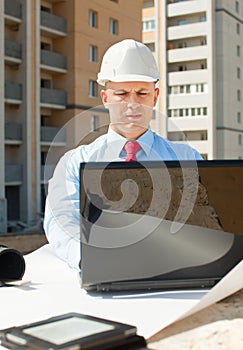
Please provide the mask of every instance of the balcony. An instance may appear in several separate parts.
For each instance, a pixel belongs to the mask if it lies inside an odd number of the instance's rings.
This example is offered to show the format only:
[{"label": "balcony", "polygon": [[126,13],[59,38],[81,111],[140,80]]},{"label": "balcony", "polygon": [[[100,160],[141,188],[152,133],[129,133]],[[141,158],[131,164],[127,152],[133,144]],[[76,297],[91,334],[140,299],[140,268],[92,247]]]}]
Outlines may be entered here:
[{"label": "balcony", "polygon": [[185,108],[196,107],[207,106],[209,102],[209,95],[205,93],[200,93],[196,94],[181,94],[169,95],[168,102],[168,107],[171,108]]},{"label": "balcony", "polygon": [[22,101],[22,85],[17,83],[6,80],[5,83],[5,103],[16,104],[20,104]]},{"label": "balcony", "polygon": [[197,46],[193,47],[183,48],[169,50],[168,53],[168,63],[176,63],[180,62],[193,61],[207,59],[208,55],[208,50],[207,46]]},{"label": "balcony", "polygon": [[196,83],[207,82],[208,80],[208,71],[205,69],[199,69],[197,70],[179,71],[169,72],[168,75],[168,82],[169,86],[177,85],[190,84]]},{"label": "balcony", "polygon": [[5,62],[10,65],[14,65],[19,64],[21,63],[22,55],[22,49],[21,44],[11,40],[5,39]]},{"label": "balcony", "polygon": [[6,164],[5,167],[5,185],[21,185],[23,177],[22,170],[22,165],[18,164]]},{"label": "balcony", "polygon": [[57,146],[62,146],[66,145],[66,130],[63,128],[56,127],[50,126],[42,126],[41,129],[41,136],[40,134],[41,145],[45,145],[49,146],[51,144]]},{"label": "balcony", "polygon": [[41,50],[41,68],[44,69],[49,70],[47,71],[61,72],[65,73],[67,70],[67,58],[66,56],[52,51],[46,50]]},{"label": "balcony", "polygon": [[64,36],[68,35],[67,34],[67,24],[65,18],[55,15],[45,11],[41,11],[40,20],[41,25],[41,29],[44,33],[45,35],[49,35],[53,37]]},{"label": "balcony", "polygon": [[18,145],[22,143],[22,125],[18,123],[14,122],[6,122],[5,125],[5,144],[14,145]]},{"label": "balcony", "polygon": [[194,131],[207,130],[208,128],[208,117],[206,116],[198,116],[196,117],[178,117],[168,118],[168,132],[173,132],[184,131],[182,132],[190,131]]},{"label": "balcony", "polygon": [[18,29],[18,24],[21,23],[22,19],[22,5],[21,3],[16,1],[17,0],[5,0],[4,2],[5,20],[5,21],[8,25],[13,26],[13,29]]},{"label": "balcony", "polygon": [[207,8],[207,2],[204,0],[189,0],[185,1],[170,1],[170,4],[168,4],[167,9],[168,17],[173,17],[191,14],[195,14],[201,12],[206,12]]},{"label": "balcony", "polygon": [[207,22],[195,22],[197,23],[193,23],[182,25],[177,25],[168,27],[168,41],[173,40],[191,38],[199,37],[208,35],[208,26]]},{"label": "balcony", "polygon": [[65,91],[61,90],[46,88],[41,88],[41,94],[40,99],[42,108],[43,107],[57,109],[65,109],[67,104],[67,94]]}]

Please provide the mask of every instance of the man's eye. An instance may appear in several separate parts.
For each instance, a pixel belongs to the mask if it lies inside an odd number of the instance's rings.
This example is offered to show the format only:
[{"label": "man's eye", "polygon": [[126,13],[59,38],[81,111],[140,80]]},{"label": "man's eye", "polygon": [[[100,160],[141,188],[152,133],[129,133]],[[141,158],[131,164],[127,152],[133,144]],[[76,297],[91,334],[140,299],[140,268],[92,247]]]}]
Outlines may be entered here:
[{"label": "man's eye", "polygon": [[122,96],[127,94],[127,92],[123,91],[119,91],[114,93],[116,94],[114,95]]},{"label": "man's eye", "polygon": [[146,92],[138,92],[138,94],[144,96],[148,95],[148,93]]}]

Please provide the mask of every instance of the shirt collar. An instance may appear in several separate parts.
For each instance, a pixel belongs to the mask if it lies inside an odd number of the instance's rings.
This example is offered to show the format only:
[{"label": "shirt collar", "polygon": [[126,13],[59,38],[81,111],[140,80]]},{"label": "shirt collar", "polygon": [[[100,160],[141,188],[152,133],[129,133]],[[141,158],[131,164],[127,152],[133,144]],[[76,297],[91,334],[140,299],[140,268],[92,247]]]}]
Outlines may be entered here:
[{"label": "shirt collar", "polygon": [[109,151],[110,156],[115,159],[119,157],[124,146],[127,141],[128,140],[116,132],[109,126],[109,128],[107,134],[107,144]]},{"label": "shirt collar", "polygon": [[147,131],[136,140],[140,145],[143,150],[147,156],[149,156],[151,152],[152,147],[154,140],[154,135],[151,129],[149,128]]},{"label": "shirt collar", "polygon": [[[124,146],[127,141],[127,139],[116,132],[110,127],[109,128],[107,134],[107,143],[108,145],[112,143],[114,143],[114,145],[110,150],[112,153],[114,157],[119,157],[120,154]],[[150,155],[154,139],[154,135],[150,127],[147,131],[136,140],[138,142],[145,153],[148,157]]]}]

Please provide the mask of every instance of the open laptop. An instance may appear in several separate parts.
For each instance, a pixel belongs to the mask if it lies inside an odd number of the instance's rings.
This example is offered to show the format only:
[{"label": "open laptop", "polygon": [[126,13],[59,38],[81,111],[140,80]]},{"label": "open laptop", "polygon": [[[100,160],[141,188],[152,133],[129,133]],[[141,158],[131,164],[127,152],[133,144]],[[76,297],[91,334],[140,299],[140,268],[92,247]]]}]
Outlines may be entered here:
[{"label": "open laptop", "polygon": [[161,161],[141,162],[81,163],[80,170],[81,253],[81,287],[93,291],[126,291],[185,288],[207,288],[213,286],[243,258],[243,160],[212,160],[210,161]]}]

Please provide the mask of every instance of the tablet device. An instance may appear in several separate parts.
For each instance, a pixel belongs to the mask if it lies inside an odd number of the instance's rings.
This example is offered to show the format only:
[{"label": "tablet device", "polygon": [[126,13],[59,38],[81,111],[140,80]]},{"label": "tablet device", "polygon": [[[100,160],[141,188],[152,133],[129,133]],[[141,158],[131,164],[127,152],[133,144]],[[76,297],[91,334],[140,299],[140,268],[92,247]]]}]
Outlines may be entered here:
[{"label": "tablet device", "polygon": [[11,349],[33,349],[38,350],[51,349],[55,350],[59,349],[101,349],[116,349],[117,346],[128,345],[132,344],[138,349],[145,349],[146,344],[144,338],[140,337],[136,335],[136,327],[129,325],[100,318],[77,313],[69,313],[63,315],[50,318],[42,321],[24,325],[23,326],[10,328],[0,331],[2,345]]}]

